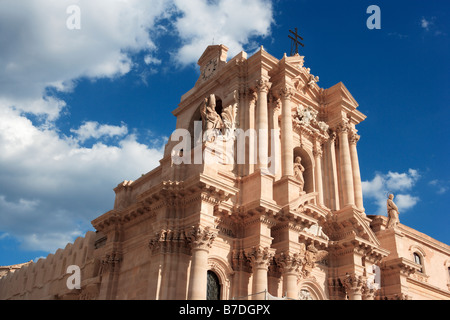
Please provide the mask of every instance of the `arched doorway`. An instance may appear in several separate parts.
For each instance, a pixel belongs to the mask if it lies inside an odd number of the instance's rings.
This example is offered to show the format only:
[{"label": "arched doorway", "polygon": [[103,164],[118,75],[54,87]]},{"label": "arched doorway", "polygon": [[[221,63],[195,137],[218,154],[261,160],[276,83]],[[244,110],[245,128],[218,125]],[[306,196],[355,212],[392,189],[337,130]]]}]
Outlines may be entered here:
[{"label": "arched doorway", "polygon": [[220,300],[221,285],[218,277],[213,271],[209,270],[208,272],[207,270],[207,300]]}]

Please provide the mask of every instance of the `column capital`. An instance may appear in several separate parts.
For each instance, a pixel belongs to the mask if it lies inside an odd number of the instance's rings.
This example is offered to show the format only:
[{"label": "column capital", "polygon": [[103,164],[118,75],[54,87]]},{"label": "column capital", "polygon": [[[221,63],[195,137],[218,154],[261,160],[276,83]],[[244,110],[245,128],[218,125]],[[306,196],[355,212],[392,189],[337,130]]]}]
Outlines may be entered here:
[{"label": "column capital", "polygon": [[336,131],[332,131],[330,130],[329,134],[329,138],[330,142],[335,143],[335,142],[337,138],[337,136]]},{"label": "column capital", "polygon": [[299,253],[295,253],[288,251],[281,252],[281,253],[275,257],[276,264],[278,265],[283,273],[299,273],[300,269],[303,265],[305,262],[304,258]]},{"label": "column capital", "polygon": [[342,282],[347,293],[350,297],[354,298],[350,300],[355,300],[355,296],[361,297],[360,296],[362,295],[363,289],[366,283],[366,279],[362,276],[358,276],[354,274],[350,275],[351,274],[346,274],[346,275],[342,280]]},{"label": "column capital", "polygon": [[212,230],[208,227],[197,226],[199,227],[194,227],[188,232],[187,237],[193,250],[197,249],[198,250],[204,250],[208,251],[211,247],[213,242],[217,235],[217,230]]},{"label": "column capital", "polygon": [[288,86],[285,86],[278,89],[277,92],[280,97],[280,98],[290,100],[294,94],[294,90],[292,87]]},{"label": "column capital", "polygon": [[345,121],[341,122],[337,127],[336,130],[339,134],[344,133],[349,133],[350,129],[350,126],[347,121]]},{"label": "column capital", "polygon": [[315,146],[313,149],[313,155],[315,158],[320,157],[318,158],[322,157],[323,153],[322,147],[320,146]]},{"label": "column capital", "polygon": [[272,85],[273,84],[266,79],[262,78],[261,78],[257,80],[256,81],[256,91],[259,92],[268,93]]},{"label": "column capital", "polygon": [[349,139],[349,143],[352,145],[356,145],[360,138],[360,134],[359,136],[356,132],[352,131],[350,133]]},{"label": "column capital", "polygon": [[268,270],[270,263],[274,256],[274,250],[267,247],[257,246],[255,246],[250,249],[246,250],[246,254],[249,259],[250,259],[251,265],[253,269],[263,269]]}]

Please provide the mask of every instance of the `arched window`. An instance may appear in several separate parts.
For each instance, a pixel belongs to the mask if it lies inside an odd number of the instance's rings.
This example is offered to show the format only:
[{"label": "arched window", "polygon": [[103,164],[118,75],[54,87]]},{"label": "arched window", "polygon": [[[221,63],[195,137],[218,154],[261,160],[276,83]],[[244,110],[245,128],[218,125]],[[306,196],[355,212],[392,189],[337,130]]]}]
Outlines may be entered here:
[{"label": "arched window", "polygon": [[419,265],[422,267],[418,270],[421,272],[423,272],[422,258],[421,257],[417,252],[414,252],[413,257],[414,255],[414,262]]},{"label": "arched window", "polygon": [[207,300],[220,300],[221,285],[218,277],[214,272],[209,270],[207,273]]}]

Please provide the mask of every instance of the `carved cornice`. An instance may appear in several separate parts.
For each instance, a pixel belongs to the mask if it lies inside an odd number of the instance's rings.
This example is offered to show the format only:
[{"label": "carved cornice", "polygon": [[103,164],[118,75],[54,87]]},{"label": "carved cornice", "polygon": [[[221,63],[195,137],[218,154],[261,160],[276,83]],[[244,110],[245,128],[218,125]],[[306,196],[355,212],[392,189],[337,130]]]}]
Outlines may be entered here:
[{"label": "carved cornice", "polygon": [[403,258],[399,257],[401,258],[397,258],[384,261],[381,264],[381,268],[383,272],[390,273],[398,273],[404,276],[408,277],[420,269],[420,266],[411,261],[407,259]]}]

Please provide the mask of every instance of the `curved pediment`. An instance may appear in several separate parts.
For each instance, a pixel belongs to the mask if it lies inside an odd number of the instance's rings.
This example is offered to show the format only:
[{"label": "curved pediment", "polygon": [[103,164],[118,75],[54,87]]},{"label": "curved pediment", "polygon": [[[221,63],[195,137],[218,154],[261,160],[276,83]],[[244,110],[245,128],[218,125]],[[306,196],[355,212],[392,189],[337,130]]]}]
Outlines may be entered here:
[{"label": "curved pediment", "polygon": [[301,195],[296,199],[289,203],[289,209],[295,211],[299,211],[304,205],[314,203],[318,195],[318,193],[317,192],[314,192],[310,193],[306,193],[302,195]]}]

